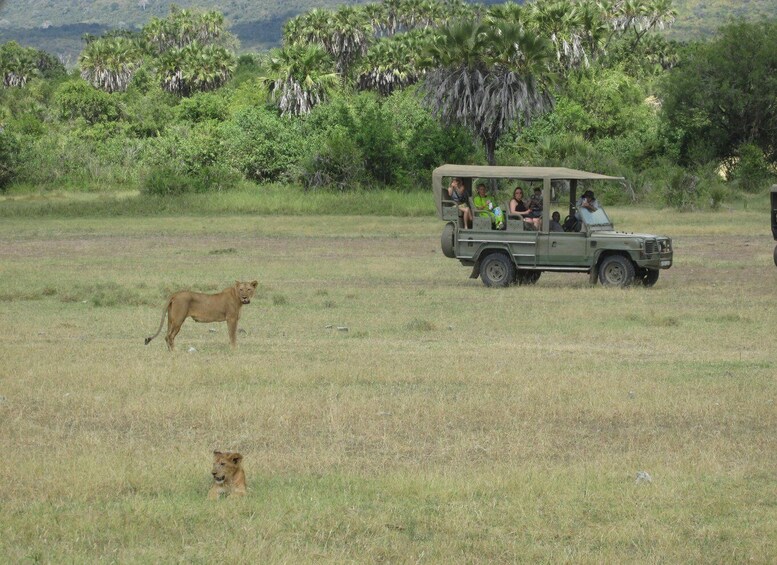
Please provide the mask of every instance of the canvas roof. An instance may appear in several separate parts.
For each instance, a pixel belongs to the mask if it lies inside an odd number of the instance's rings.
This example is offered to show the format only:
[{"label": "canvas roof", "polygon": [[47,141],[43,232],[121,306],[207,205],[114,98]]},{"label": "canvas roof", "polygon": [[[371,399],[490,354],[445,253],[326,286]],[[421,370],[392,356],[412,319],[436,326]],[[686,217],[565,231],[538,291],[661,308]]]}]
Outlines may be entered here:
[{"label": "canvas roof", "polygon": [[445,164],[433,170],[433,187],[438,214],[441,214],[441,192],[443,188],[441,181],[442,177],[458,177],[487,179],[492,178],[506,178],[520,180],[542,180],[547,179],[556,180],[622,180],[624,177],[609,176],[596,173],[562,167],[495,166]]}]

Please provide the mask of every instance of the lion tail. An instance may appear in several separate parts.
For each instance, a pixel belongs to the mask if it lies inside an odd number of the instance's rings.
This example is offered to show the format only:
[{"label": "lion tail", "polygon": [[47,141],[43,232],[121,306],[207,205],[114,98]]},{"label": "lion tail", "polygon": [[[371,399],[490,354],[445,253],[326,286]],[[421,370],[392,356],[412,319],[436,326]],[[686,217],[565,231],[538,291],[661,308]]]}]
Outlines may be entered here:
[{"label": "lion tail", "polygon": [[159,327],[156,333],[149,337],[145,338],[145,345],[148,345],[152,340],[158,336],[162,329],[167,311],[172,300],[172,296],[166,303],[163,308],[162,314]]}]

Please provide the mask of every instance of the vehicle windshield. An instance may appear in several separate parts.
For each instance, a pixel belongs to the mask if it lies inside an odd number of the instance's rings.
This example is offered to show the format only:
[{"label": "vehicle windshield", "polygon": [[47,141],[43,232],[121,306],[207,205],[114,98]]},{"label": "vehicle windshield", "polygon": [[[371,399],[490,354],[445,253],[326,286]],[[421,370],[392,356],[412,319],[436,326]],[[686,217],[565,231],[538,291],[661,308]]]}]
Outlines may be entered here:
[{"label": "vehicle windshield", "polygon": [[580,209],[581,217],[585,224],[591,227],[612,227],[612,223],[610,219],[607,215],[604,209],[600,206],[597,210],[593,211],[583,208]]}]

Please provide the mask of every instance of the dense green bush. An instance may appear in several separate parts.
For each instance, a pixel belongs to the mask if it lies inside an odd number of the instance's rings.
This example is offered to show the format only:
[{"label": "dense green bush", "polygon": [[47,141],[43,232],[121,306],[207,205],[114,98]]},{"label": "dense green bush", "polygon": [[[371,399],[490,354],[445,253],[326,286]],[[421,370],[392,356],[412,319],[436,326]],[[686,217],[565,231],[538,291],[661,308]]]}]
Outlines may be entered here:
[{"label": "dense green bush", "polygon": [[474,162],[479,150],[472,135],[466,128],[455,126],[446,127],[421,103],[421,99],[414,88],[395,92],[384,103],[384,111],[390,117],[400,157],[397,163],[397,182],[401,184],[406,183],[408,187],[427,188],[431,182],[431,170],[444,163],[465,163]]},{"label": "dense green bush", "polygon": [[679,163],[684,166],[714,161],[726,162],[737,156],[743,144],[756,144],[772,164],[777,163],[777,106],[774,102],[774,94],[777,88],[774,70],[777,66],[777,20],[773,19],[754,23],[734,20],[722,27],[711,42],[689,44],[683,51],[681,61],[661,80],[662,116],[678,137]]},{"label": "dense green bush", "polygon": [[737,158],[731,168],[730,175],[738,187],[747,192],[754,193],[759,192],[768,187],[775,178],[774,173],[769,164],[763,151],[756,145],[752,143],[746,143],[739,146]]},{"label": "dense green bush", "polygon": [[303,162],[302,169],[302,177],[304,185],[308,188],[331,187],[341,190],[357,189],[367,184],[368,176],[365,166],[365,161],[363,153],[351,133],[343,126],[336,126],[327,133],[315,150],[311,152]]},{"label": "dense green bush", "polygon": [[226,160],[223,139],[218,125],[212,122],[206,122],[190,126],[182,124],[170,127],[165,135],[159,138],[150,140],[147,156],[148,171],[142,181],[141,189],[145,194],[164,195],[172,195],[193,192],[218,191],[229,189],[239,181],[239,176]]},{"label": "dense green bush", "polygon": [[11,132],[4,128],[0,128],[0,191],[4,190],[16,175],[20,149],[18,141],[15,136],[11,134]]},{"label": "dense green bush", "polygon": [[353,133],[355,143],[360,149],[365,161],[365,169],[372,179],[383,185],[390,185],[395,183],[399,172],[402,168],[402,156],[390,116],[380,103],[377,95],[365,93],[355,98],[356,129]]},{"label": "dense green bush", "polygon": [[91,86],[82,80],[75,80],[61,84],[55,95],[55,103],[62,119],[69,120],[80,118],[89,124],[94,124],[99,122],[116,121],[120,118],[122,114],[118,96],[114,96]]},{"label": "dense green bush", "polygon": [[248,179],[262,181],[288,180],[296,174],[296,168],[302,156],[305,144],[299,120],[294,118],[281,118],[275,111],[262,108],[248,107],[235,112],[234,116],[220,126],[219,133],[223,141],[224,158],[231,166],[244,174]]},{"label": "dense green bush", "polygon": [[331,185],[341,189],[378,185],[391,185],[405,187],[428,186],[433,168],[447,162],[471,162],[478,150],[471,135],[465,128],[444,126],[425,108],[413,90],[396,92],[387,98],[380,98],[371,93],[333,96],[329,101],[314,108],[305,121],[304,127],[308,138],[318,140],[309,146],[303,165],[305,181],[309,186]]},{"label": "dense green bush", "polygon": [[137,138],[158,137],[163,134],[167,127],[175,121],[175,105],[178,99],[155,85],[144,92],[130,90],[126,95],[122,95],[124,102],[123,108],[124,118],[128,126],[128,134]]},{"label": "dense green bush", "polygon": [[190,97],[181,99],[176,108],[176,116],[179,121],[185,121],[193,123],[210,120],[224,121],[228,116],[229,112],[227,99],[223,93],[196,93]]}]

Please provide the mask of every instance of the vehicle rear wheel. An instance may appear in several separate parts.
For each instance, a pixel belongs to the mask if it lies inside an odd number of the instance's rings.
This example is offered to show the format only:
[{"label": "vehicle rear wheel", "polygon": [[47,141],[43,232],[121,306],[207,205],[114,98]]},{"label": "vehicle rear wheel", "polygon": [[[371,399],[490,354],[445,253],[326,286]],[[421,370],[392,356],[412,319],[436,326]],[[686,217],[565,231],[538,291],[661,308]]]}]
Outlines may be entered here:
[{"label": "vehicle rear wheel", "polygon": [[645,268],[639,270],[636,277],[638,281],[642,283],[642,285],[646,287],[653,287],[659,278],[660,271],[656,269],[649,269]]},{"label": "vehicle rear wheel", "polygon": [[514,280],[515,274],[515,268],[509,257],[502,253],[491,253],[481,261],[480,268],[480,276],[483,283],[489,287],[506,287]]},{"label": "vehicle rear wheel", "polygon": [[532,285],[536,283],[539,279],[541,275],[541,271],[537,271],[521,269],[517,269],[515,275],[514,283],[520,285]]},{"label": "vehicle rear wheel", "polygon": [[620,255],[610,255],[601,262],[599,269],[599,280],[603,286],[608,286],[627,287],[633,283],[635,276],[635,271],[633,263],[625,257]]},{"label": "vehicle rear wheel", "polygon": [[455,227],[453,222],[448,222],[444,228],[441,237],[441,247],[444,255],[449,258],[455,258],[455,248],[454,241]]}]

